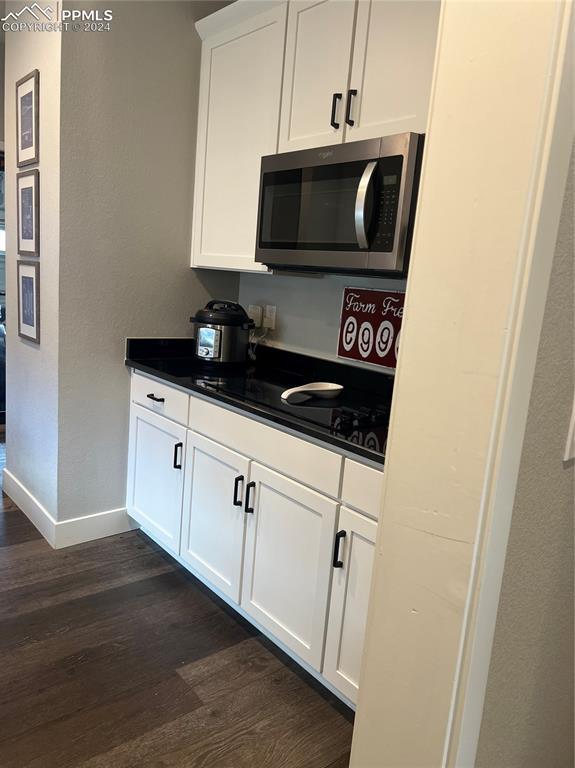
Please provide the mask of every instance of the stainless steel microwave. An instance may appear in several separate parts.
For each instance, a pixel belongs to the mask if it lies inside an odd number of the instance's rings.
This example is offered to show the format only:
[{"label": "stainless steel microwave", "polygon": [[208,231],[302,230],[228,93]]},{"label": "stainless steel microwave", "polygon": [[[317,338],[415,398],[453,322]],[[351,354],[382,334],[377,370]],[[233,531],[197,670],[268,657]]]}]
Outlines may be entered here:
[{"label": "stainless steel microwave", "polygon": [[347,273],[383,273],[389,276],[403,277],[407,270],[421,163],[424,135],[405,133],[376,139],[262,157],[256,248],[256,260],[274,269]]}]

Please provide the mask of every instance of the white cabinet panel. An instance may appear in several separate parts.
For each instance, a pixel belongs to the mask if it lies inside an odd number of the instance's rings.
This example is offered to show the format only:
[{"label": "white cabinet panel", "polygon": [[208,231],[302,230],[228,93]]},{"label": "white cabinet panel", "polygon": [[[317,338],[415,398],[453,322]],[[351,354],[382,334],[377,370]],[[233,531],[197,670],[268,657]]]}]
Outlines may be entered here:
[{"label": "white cabinet panel", "polygon": [[180,536],[183,488],[183,464],[185,457],[186,428],[135,404],[131,406],[127,505],[129,514],[171,552],[178,555]]},{"label": "white cabinet panel", "polygon": [[233,600],[239,603],[246,514],[243,508],[245,488],[248,479],[249,461],[243,456],[193,432],[189,432],[186,455],[186,476],[180,557]]},{"label": "white cabinet panel", "polygon": [[[282,102],[279,152],[309,148],[343,142],[344,113],[352,46],[356,0],[292,0],[289,6]],[[340,129],[334,129],[330,123],[333,93],[340,93],[342,97],[337,106],[336,119]]]},{"label": "white cabinet panel", "polygon": [[262,464],[270,466],[281,472],[334,497],[338,497],[343,458],[337,453],[262,423],[249,416],[245,416],[198,397],[191,397],[189,425],[193,430],[234,449]]},{"label": "white cabinet panel", "polygon": [[344,503],[378,520],[382,511],[383,499],[383,488],[384,478],[383,469],[376,469],[346,457],[344,467],[341,498]]},{"label": "white cabinet panel", "polygon": [[280,100],[287,5],[283,4],[203,41],[199,110],[192,245],[192,266],[252,270],[266,269],[254,262],[261,155],[277,152]]},{"label": "white cabinet panel", "polygon": [[245,611],[303,659],[319,671],[322,657],[330,575],[329,565],[338,503],[253,462],[251,472],[250,503],[254,511],[247,515],[246,543],[241,605]]},{"label": "white cabinet panel", "polygon": [[350,87],[358,92],[352,103],[351,118],[355,121],[353,126],[346,125],[346,141],[353,141],[408,131],[425,133],[434,61],[440,4],[439,0],[358,0],[358,11]]},{"label": "white cabinet panel", "polygon": [[142,374],[134,372],[131,381],[131,397],[132,401],[154,412],[185,425],[188,421],[189,395],[167,384],[159,382]]},{"label": "white cabinet panel", "polygon": [[346,532],[346,537],[340,541],[339,557],[343,565],[339,568],[334,568],[323,674],[333,685],[352,701],[356,703],[370,591],[377,527],[376,523],[344,507],[340,510],[339,529]]}]

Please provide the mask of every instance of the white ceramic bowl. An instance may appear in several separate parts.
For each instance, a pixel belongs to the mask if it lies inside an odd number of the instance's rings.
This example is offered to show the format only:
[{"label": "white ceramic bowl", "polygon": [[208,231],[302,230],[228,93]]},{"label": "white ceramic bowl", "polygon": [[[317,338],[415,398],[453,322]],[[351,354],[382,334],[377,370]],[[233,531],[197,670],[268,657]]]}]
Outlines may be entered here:
[{"label": "white ceramic bowl", "polygon": [[313,382],[308,384],[297,387],[284,391],[281,396],[284,401],[288,402],[301,402],[306,399],[313,397],[328,399],[336,398],[343,390],[343,386],[335,383],[323,382]]}]

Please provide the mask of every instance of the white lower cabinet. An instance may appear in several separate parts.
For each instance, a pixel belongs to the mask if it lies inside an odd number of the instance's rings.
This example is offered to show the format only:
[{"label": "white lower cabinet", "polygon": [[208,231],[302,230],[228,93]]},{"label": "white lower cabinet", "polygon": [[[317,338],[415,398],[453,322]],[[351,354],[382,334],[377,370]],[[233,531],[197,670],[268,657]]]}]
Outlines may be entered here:
[{"label": "white lower cabinet", "polygon": [[240,454],[189,430],[186,457],[186,472],[180,557],[194,569],[235,602],[239,604],[244,541],[245,515],[243,504],[246,484],[248,480],[249,460]]},{"label": "white lower cabinet", "polygon": [[246,612],[306,662],[319,671],[321,667],[330,580],[330,562],[338,503],[302,485],[256,463],[252,463],[249,492],[247,522],[244,570],[241,605]]},{"label": "white lower cabinet", "polygon": [[183,465],[185,454],[186,428],[137,404],[132,404],[130,423],[130,452],[128,472],[127,506],[129,514],[155,537],[170,552],[178,554],[179,549],[184,479]]},{"label": "white lower cabinet", "polygon": [[[210,405],[212,421],[202,418],[202,401],[192,397],[188,428],[137,403],[134,392],[131,407],[127,510],[153,538],[233,604],[317,672],[351,702],[356,702],[378,522],[342,505],[339,499],[373,515],[379,513],[381,473],[295,437],[279,451],[272,448],[284,434],[261,424],[256,439],[233,412]],[[269,446],[266,455],[292,478],[259,463],[260,445]],[[306,466],[290,458],[289,448],[310,457]],[[171,403],[171,392],[161,392],[164,402]],[[150,387],[146,381],[142,390],[146,398]],[[333,490],[338,499],[325,495]]]},{"label": "white lower cabinet", "polygon": [[337,567],[334,567],[323,672],[323,676],[355,704],[357,697],[369,598],[377,528],[377,523],[343,506],[340,512],[338,529],[339,543],[337,554]]}]

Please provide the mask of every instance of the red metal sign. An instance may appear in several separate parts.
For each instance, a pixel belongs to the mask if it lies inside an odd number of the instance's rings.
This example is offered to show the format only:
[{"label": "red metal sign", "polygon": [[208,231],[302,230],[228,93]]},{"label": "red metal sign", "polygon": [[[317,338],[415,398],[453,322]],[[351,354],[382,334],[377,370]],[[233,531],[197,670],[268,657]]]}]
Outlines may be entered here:
[{"label": "red metal sign", "polygon": [[396,367],[404,305],[405,293],[397,291],[362,289],[346,287],[344,290],[341,315],[338,348],[338,356],[394,369]]}]

